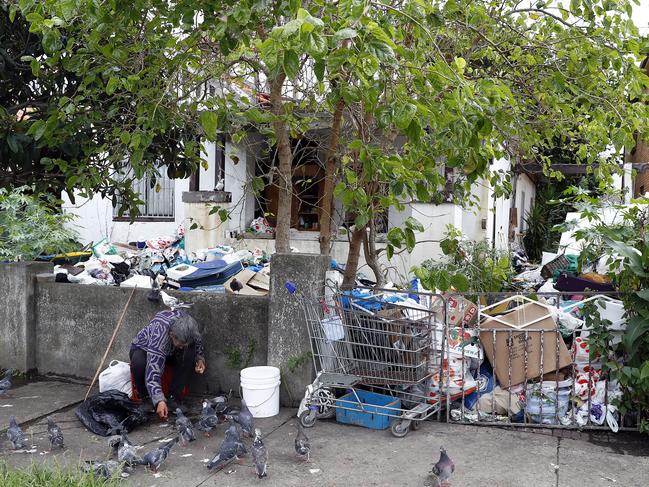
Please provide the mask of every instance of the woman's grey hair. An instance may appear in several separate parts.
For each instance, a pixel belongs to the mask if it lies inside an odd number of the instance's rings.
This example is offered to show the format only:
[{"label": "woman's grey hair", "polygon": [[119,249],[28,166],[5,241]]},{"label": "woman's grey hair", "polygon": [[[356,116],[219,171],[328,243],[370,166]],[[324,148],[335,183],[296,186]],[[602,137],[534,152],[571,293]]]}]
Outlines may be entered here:
[{"label": "woman's grey hair", "polygon": [[198,325],[194,318],[187,314],[184,313],[171,323],[170,330],[171,332],[177,340],[183,343],[190,344],[194,343],[200,337],[200,333]]}]

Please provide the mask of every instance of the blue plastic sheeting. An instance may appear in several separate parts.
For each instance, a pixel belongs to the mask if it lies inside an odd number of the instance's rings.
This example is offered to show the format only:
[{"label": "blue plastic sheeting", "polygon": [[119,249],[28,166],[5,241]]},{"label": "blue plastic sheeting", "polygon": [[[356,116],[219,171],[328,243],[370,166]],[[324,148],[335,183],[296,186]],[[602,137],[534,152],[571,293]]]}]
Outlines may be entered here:
[{"label": "blue plastic sheeting", "polygon": [[238,261],[228,264],[223,260],[219,260],[207,262],[201,262],[192,264],[199,269],[188,275],[184,276],[178,280],[182,287],[186,287],[195,288],[201,286],[209,286],[223,284],[232,276],[244,269],[240,261]]},{"label": "blue plastic sheeting", "polygon": [[383,306],[381,300],[370,292],[369,291],[353,289],[353,290],[343,292],[341,299],[342,306],[346,309],[351,309],[353,304],[373,312],[381,310]]}]

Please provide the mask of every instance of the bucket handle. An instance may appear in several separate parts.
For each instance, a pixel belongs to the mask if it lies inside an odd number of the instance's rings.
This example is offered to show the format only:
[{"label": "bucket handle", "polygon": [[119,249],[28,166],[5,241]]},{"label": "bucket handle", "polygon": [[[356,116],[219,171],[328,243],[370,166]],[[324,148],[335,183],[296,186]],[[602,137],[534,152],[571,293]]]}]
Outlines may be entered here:
[{"label": "bucket handle", "polygon": [[[256,408],[261,406],[268,402],[273,396],[274,394],[274,390],[273,388],[273,393],[270,394],[269,397],[260,403],[256,405],[248,405],[249,407]],[[240,385],[239,389],[240,395],[240,397],[244,398],[243,397],[243,393],[241,385]]]}]

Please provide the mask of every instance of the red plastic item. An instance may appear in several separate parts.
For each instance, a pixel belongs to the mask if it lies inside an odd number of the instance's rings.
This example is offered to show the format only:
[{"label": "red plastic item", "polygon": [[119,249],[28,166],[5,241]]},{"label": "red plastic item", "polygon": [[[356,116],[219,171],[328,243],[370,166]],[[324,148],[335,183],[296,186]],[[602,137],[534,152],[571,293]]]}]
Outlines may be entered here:
[{"label": "red plastic item", "polygon": [[[165,397],[169,397],[169,389],[173,379],[173,368],[165,366],[161,379],[161,385],[163,393]],[[139,401],[139,397],[137,389],[135,385],[133,374],[131,372],[131,377],[132,395],[131,399],[134,401]],[[185,385],[180,394],[180,400],[184,399],[189,393],[189,388]]]}]

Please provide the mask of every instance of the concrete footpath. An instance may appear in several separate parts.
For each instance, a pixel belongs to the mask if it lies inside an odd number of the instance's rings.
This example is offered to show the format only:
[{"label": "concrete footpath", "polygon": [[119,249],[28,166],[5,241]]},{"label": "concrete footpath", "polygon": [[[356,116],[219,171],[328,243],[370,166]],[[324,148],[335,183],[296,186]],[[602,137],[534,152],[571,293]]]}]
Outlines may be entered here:
[{"label": "concrete footpath", "polygon": [[[464,487],[474,486],[515,487],[597,486],[646,487],[649,483],[649,436],[576,433],[570,439],[544,434],[501,429],[427,422],[418,430],[401,439],[394,438],[388,431],[377,431],[338,424],[334,421],[321,421],[306,431],[312,445],[311,462],[303,462],[295,458],[293,444],[296,428],[295,409],[283,409],[277,417],[257,420],[256,425],[262,429],[269,452],[268,478],[260,480],[255,477],[250,455],[217,473],[210,473],[205,466],[205,460],[212,457],[222,440],[225,426],[220,424],[209,439],[203,436],[186,447],[176,446],[157,476],[140,467],[125,481],[124,485],[153,487],[180,486],[345,486],[422,486],[430,483],[427,473],[438,457],[440,444],[445,447],[457,466],[452,485]],[[107,439],[89,433],[76,418],[73,408],[84,398],[85,386],[77,384],[46,381],[33,383],[11,390],[8,396],[0,398],[0,432],[5,430],[11,413],[18,417],[33,445],[31,453],[16,453],[9,450],[4,433],[0,439],[0,463],[5,462],[12,468],[25,468],[33,462],[73,466],[83,460],[104,459],[108,457]],[[150,424],[128,434],[133,442],[145,446],[145,451],[174,434],[173,425],[153,418]],[[66,446],[64,451],[49,453],[45,417],[50,413],[64,430]]]}]

